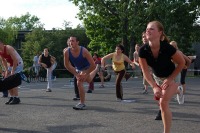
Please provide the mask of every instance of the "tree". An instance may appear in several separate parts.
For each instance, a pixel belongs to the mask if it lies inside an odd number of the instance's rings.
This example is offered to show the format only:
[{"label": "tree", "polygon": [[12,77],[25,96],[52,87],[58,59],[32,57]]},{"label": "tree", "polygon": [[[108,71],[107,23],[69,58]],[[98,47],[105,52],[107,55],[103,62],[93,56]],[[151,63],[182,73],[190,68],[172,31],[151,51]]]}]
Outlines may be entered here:
[{"label": "tree", "polygon": [[[18,31],[23,30],[27,31],[32,30],[36,28],[43,28],[43,24],[41,24],[38,17],[30,15],[29,13],[25,13],[27,14],[23,15],[20,17],[19,18],[15,16],[16,17],[10,17],[6,20],[2,18],[0,18],[0,24],[1,36],[0,38],[4,43],[12,45],[15,47],[14,43],[18,33]],[[1,35],[4,34],[4,36]]]},{"label": "tree", "polygon": [[[127,42],[126,30],[126,28],[124,32],[123,30],[126,26],[127,22],[126,16],[120,12],[119,13],[117,9],[122,10],[126,10],[127,5],[125,1],[120,2],[116,3],[117,2],[109,1],[105,2],[101,0],[100,1],[92,0],[87,1],[83,0],[79,1],[77,0],[72,1],[80,8],[81,12],[78,14],[80,19],[84,21],[84,26],[86,29],[86,33],[91,40],[89,47],[94,51],[98,51],[98,53],[102,54],[106,54],[114,49],[116,44],[117,44],[123,41],[125,43]],[[123,24],[120,23],[124,23],[124,27],[119,27]],[[121,6],[121,3],[125,4],[123,5],[125,6]],[[123,36],[123,40],[122,40],[121,36]]]},{"label": "tree", "polygon": [[68,38],[72,35],[77,36],[80,40],[80,44],[86,48],[90,40],[86,37],[84,29],[77,29],[59,30],[51,30],[47,31],[42,28],[37,28],[39,29],[35,29],[31,32],[27,34],[25,40],[26,40],[22,45],[22,57],[24,61],[25,67],[26,68],[31,67],[33,63],[33,58],[38,52],[42,53],[44,48],[48,48],[51,55],[55,56],[58,64],[57,67],[58,68],[64,68],[63,61],[63,49],[68,46],[67,45],[66,43]]},{"label": "tree", "polygon": [[26,15],[22,15],[19,17],[10,17],[7,19],[6,26],[11,27],[16,30],[32,30],[36,28],[43,28],[43,24],[44,25],[43,23],[42,25],[38,17],[34,15],[32,15],[28,13],[24,14]]},{"label": "tree", "polygon": [[194,25],[199,15],[199,1],[193,0],[145,0],[147,1],[139,0],[78,0],[70,0],[77,6],[78,6],[80,11],[78,14],[78,18],[83,21],[86,31],[87,36],[91,39],[89,46],[91,48],[105,54],[114,50],[115,45],[122,41],[126,49],[126,54],[128,54],[128,50],[132,50],[129,54],[131,58],[133,52],[133,48],[135,43],[141,42],[141,34],[145,29],[148,21],[157,20],[161,22],[165,27],[166,34],[170,36],[171,39],[176,40],[180,44],[182,44],[181,47],[183,50],[187,51],[191,45],[189,43],[193,41],[190,36],[194,31]]},{"label": "tree", "polygon": [[[173,0],[175,1],[164,0],[166,1],[159,0],[156,2],[152,1],[154,0],[149,0],[148,8],[146,8],[147,10],[148,20],[152,20],[156,19],[160,21],[164,25],[166,34],[169,36],[170,40],[174,40],[178,42],[179,46],[179,47],[185,54],[189,54],[193,51],[191,51],[191,46],[194,41],[192,35],[196,34],[196,29],[194,25],[197,25],[197,22],[200,11],[199,8],[200,2],[195,0],[188,0],[182,1],[178,0],[178,1]],[[164,7],[166,8],[161,8]]]},{"label": "tree", "polygon": [[0,40],[4,42],[6,44],[10,44],[14,43],[17,32],[16,31],[11,28],[13,27],[6,27],[6,25],[7,21],[5,19],[1,18],[0,19]]}]

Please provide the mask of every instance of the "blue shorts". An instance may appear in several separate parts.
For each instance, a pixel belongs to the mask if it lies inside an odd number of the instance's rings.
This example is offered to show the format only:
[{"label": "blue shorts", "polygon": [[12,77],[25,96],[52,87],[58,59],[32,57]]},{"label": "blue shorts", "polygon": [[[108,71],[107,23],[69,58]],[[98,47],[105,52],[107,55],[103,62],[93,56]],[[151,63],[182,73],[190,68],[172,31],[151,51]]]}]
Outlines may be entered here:
[{"label": "blue shorts", "polygon": [[80,72],[88,69],[90,66],[87,66],[85,67],[80,70],[75,67],[77,73],[78,72],[79,73]]},{"label": "blue shorts", "polygon": [[[18,73],[23,71],[23,62],[19,62],[15,70],[15,73]],[[12,67],[8,67],[8,71],[11,72],[12,71]]]}]

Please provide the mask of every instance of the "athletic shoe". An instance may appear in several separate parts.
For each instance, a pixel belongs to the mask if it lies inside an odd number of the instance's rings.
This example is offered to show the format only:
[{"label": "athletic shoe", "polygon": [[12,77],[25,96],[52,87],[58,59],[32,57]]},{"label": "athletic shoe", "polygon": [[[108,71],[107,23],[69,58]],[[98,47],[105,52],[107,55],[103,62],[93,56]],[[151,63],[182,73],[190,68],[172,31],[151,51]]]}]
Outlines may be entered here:
[{"label": "athletic shoe", "polygon": [[117,98],[116,101],[121,102],[123,100],[121,98]]},{"label": "athletic shoe", "polygon": [[19,72],[20,75],[22,80],[28,83],[30,83],[30,82],[26,76],[25,76],[23,72]]},{"label": "athletic shoe", "polygon": [[144,89],[143,94],[148,94],[148,92],[149,91],[145,90]]},{"label": "athletic shoe", "polygon": [[178,86],[179,94],[177,94],[177,100],[179,104],[183,104],[184,103],[183,90],[182,86]]},{"label": "athletic shoe", "polygon": [[87,92],[88,93],[92,93],[92,90],[89,89]]},{"label": "athletic shoe", "polygon": [[100,85],[99,88],[104,88],[105,86],[104,85]]},{"label": "athletic shoe", "polygon": [[86,105],[84,104],[78,103],[77,105],[73,107],[73,109],[78,110],[82,110],[86,109]]},{"label": "athletic shoe", "polygon": [[12,98],[14,99],[9,103],[9,105],[18,104],[20,103],[20,99],[16,97]]},{"label": "athletic shoe", "polygon": [[194,63],[195,59],[196,61],[197,56],[193,56],[193,59],[191,59],[191,63]]},{"label": "athletic shoe", "polygon": [[13,99],[13,97],[9,97],[11,98],[4,104],[9,104]]},{"label": "athletic shoe", "polygon": [[55,81],[56,81],[56,76],[52,76],[52,80]]},{"label": "athletic shoe", "polygon": [[52,92],[52,90],[50,89],[46,89],[46,92]]},{"label": "athletic shoe", "polygon": [[155,120],[162,120],[161,110],[160,109],[156,117],[155,116]]},{"label": "athletic shoe", "polygon": [[81,99],[78,97],[74,97],[73,100],[76,101]]}]

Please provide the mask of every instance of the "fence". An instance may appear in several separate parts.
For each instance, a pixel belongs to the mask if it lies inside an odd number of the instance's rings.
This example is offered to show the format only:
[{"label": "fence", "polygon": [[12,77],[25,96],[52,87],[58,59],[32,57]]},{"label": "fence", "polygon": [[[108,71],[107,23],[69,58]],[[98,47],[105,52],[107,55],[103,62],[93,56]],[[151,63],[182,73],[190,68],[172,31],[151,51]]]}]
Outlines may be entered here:
[{"label": "fence", "polygon": [[[27,73],[26,71],[25,74],[30,81],[30,82],[39,81],[46,81],[46,69],[45,69],[41,67],[39,68],[39,72],[38,76],[35,72],[34,67],[30,67]],[[53,75],[57,77],[58,78],[72,78],[73,76],[70,72],[65,69],[56,69],[53,71]],[[130,76],[137,78],[137,77],[141,77],[143,76],[140,68],[137,68],[133,70],[131,69],[127,69],[126,72],[130,74],[132,75]],[[188,77],[195,76],[200,76],[200,70],[198,69],[188,69],[187,75]],[[110,71],[106,71],[112,75],[116,75],[115,74],[113,70],[108,70]]]},{"label": "fence", "polygon": [[30,82],[37,81],[46,81],[46,70],[42,67],[37,67],[37,71],[36,72],[35,67],[30,67],[28,70],[24,71],[25,76],[26,75]]}]

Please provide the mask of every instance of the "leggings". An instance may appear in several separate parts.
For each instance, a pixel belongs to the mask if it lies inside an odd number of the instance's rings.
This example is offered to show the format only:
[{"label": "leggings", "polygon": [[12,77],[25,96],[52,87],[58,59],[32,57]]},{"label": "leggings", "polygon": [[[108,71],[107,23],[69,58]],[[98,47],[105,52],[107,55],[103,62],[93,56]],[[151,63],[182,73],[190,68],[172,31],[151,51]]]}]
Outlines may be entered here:
[{"label": "leggings", "polygon": [[77,84],[77,79],[74,75],[74,88],[75,96],[76,98],[80,98],[79,93],[79,92]]},{"label": "leggings", "polygon": [[122,71],[115,71],[116,75],[117,73],[116,82],[116,97],[120,99],[123,99],[123,89],[121,83],[122,80],[126,72],[125,70],[120,70]]},{"label": "leggings", "polygon": [[183,86],[185,84],[185,80],[187,72],[187,69],[182,69],[181,74],[181,80],[180,81]]},{"label": "leggings", "polygon": [[54,63],[50,68],[46,68],[47,72],[47,83],[48,81],[47,85],[47,89],[53,88],[52,87],[52,71],[56,68],[57,64],[58,63]]}]

